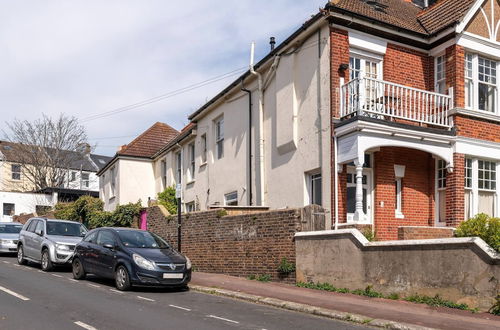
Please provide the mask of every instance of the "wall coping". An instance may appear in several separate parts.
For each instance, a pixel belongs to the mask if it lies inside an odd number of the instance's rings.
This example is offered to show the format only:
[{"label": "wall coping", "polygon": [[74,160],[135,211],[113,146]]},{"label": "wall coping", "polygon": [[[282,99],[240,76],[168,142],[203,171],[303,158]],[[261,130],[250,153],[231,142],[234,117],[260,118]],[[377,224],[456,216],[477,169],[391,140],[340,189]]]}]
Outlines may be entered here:
[{"label": "wall coping", "polygon": [[308,232],[299,232],[295,234],[295,239],[320,238],[332,237],[349,234],[353,237],[364,247],[368,249],[372,248],[387,247],[428,247],[440,245],[451,247],[467,244],[468,245],[472,245],[476,247],[496,263],[500,263],[500,253],[497,252],[487,244],[481,238],[477,237],[451,238],[432,239],[412,240],[381,241],[379,242],[369,242],[363,234],[358,229],[342,229],[338,230],[331,230]]},{"label": "wall coping", "polygon": [[426,226],[398,226],[398,228],[417,228],[434,229],[441,229],[456,230],[456,228],[454,227],[444,227]]}]

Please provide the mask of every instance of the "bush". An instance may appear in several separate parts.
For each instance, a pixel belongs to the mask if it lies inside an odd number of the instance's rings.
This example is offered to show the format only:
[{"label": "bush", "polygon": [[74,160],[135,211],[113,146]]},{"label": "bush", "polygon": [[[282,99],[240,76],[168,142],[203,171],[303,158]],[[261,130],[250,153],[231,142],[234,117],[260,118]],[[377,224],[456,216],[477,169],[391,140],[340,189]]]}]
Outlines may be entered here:
[{"label": "bush", "polygon": [[461,223],[454,234],[458,237],[479,237],[481,238],[494,249],[500,253],[500,218],[492,218],[485,214],[478,214],[477,216]]},{"label": "bush", "polygon": [[114,226],[130,227],[135,217],[139,217],[142,207],[141,202],[139,201],[136,203],[131,203],[124,205],[119,205],[113,213],[112,217],[114,221]]},{"label": "bush", "polygon": [[59,203],[55,205],[55,209],[54,216],[58,219],[77,221],[79,221],[80,220],[78,215],[76,211],[74,203]]},{"label": "bush", "polygon": [[500,315],[500,293],[496,298],[496,303],[490,308],[489,313],[496,315]]},{"label": "bush", "polygon": [[168,187],[162,192],[158,193],[157,198],[158,198],[158,202],[159,204],[164,206],[170,214],[176,214],[177,212],[177,200],[175,196],[176,192],[176,190],[174,186],[170,186],[172,187]]},{"label": "bush", "polygon": [[294,263],[288,261],[286,257],[282,258],[280,264],[279,264],[277,269],[279,273],[284,274],[289,274],[295,271],[295,264],[292,264]]},{"label": "bush", "polygon": [[90,215],[90,216],[88,220],[88,228],[92,229],[96,228],[101,227],[113,226],[114,223],[113,218],[113,214],[112,212],[104,211],[97,211]]}]

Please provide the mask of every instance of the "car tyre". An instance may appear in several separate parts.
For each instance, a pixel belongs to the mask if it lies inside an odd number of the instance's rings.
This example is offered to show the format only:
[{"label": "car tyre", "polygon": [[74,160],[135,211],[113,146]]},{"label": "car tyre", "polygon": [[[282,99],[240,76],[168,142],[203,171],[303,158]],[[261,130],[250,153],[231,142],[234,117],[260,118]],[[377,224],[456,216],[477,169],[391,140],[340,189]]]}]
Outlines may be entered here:
[{"label": "car tyre", "polygon": [[73,278],[77,280],[84,280],[86,276],[85,269],[84,271],[83,265],[79,259],[77,258],[73,260],[72,264],[72,268]]},{"label": "car tyre", "polygon": [[27,263],[26,259],[24,257],[24,250],[22,245],[21,243],[18,247],[17,252],[17,261],[19,265],[26,265]]},{"label": "car tyre", "polygon": [[115,276],[115,280],[116,288],[121,291],[126,291],[130,289],[131,288],[130,277],[128,271],[126,267],[122,265],[121,265],[116,269]]},{"label": "car tyre", "polygon": [[53,269],[53,265],[51,259],[50,261],[50,257],[48,249],[44,249],[42,252],[41,263],[41,267],[43,271],[47,272],[52,270]]}]

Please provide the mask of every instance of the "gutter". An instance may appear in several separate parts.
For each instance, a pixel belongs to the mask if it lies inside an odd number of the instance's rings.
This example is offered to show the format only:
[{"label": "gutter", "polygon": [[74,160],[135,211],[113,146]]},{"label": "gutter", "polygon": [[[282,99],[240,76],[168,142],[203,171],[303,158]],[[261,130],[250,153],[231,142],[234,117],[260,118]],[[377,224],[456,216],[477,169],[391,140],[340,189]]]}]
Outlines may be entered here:
[{"label": "gutter", "polygon": [[248,190],[249,194],[248,199],[248,205],[251,206],[253,205],[253,188],[252,165],[252,92],[244,87],[244,82],[242,79],[242,86],[241,91],[248,93],[248,102],[249,100],[248,107],[248,151],[247,155],[248,159],[248,184],[249,182]]}]

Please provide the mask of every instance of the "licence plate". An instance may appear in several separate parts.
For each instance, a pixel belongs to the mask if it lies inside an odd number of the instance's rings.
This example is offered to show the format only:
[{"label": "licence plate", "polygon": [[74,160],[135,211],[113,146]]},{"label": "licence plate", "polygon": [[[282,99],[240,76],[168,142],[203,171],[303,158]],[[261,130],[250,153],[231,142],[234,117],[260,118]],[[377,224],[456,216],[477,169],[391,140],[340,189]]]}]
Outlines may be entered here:
[{"label": "licence plate", "polygon": [[183,274],[181,273],[164,273],[163,276],[164,279],[181,279],[183,278]]}]

